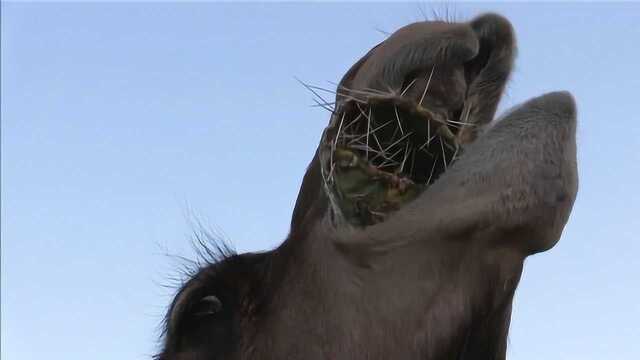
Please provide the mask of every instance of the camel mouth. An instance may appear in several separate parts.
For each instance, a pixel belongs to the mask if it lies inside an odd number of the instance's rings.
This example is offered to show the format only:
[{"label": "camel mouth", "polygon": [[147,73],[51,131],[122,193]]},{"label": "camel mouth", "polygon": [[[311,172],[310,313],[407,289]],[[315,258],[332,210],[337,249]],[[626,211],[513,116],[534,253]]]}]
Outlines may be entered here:
[{"label": "camel mouth", "polygon": [[[421,192],[438,179],[463,151],[457,135],[466,124],[458,119],[449,119],[446,112],[423,106],[419,100],[404,96],[407,92],[385,93],[372,90],[352,90],[333,117],[332,124],[328,127],[324,137],[325,148],[324,152],[329,161],[324,171],[325,181],[343,216],[358,225],[370,225],[384,220],[386,215],[418,196]],[[462,108],[452,110],[461,114]]]},{"label": "camel mouth", "polygon": [[429,68],[412,71],[406,75],[402,87],[395,89],[360,88],[356,89],[343,85],[338,86],[336,105],[329,124],[322,137],[320,153],[325,190],[330,199],[334,213],[356,226],[367,226],[382,222],[392,213],[417,197],[453,165],[464,152],[465,146],[474,140],[477,129],[469,114],[481,98],[468,99],[467,92],[469,79],[477,77],[481,67],[471,63],[460,65],[434,65]]}]

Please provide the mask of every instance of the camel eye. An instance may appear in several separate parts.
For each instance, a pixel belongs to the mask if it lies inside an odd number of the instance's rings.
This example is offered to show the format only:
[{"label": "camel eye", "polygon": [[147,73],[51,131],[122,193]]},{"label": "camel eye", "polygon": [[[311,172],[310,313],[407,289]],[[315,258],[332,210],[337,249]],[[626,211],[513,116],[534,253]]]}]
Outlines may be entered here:
[{"label": "camel eye", "polygon": [[222,310],[222,303],[219,298],[214,295],[210,295],[202,298],[195,306],[193,314],[199,317],[212,315],[216,314]]}]

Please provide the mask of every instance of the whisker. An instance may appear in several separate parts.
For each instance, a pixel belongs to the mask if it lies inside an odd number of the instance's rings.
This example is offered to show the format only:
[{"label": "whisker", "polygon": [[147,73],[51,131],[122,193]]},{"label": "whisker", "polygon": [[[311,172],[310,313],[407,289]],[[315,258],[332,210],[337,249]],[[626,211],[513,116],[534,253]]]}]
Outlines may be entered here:
[{"label": "whisker", "polygon": [[[335,108],[335,102],[329,102],[331,103],[322,104],[325,105]],[[309,106],[313,107],[319,107],[322,105],[320,104],[313,104]]]},{"label": "whisker", "polygon": [[475,124],[472,124],[464,122],[457,121],[446,119],[447,123],[460,124],[458,125],[467,126],[475,126]]},{"label": "whisker", "polygon": [[456,161],[456,157],[458,153],[459,149],[459,147],[456,147],[455,151],[452,158],[451,162]]},{"label": "whisker", "polygon": [[447,126],[453,127],[453,128],[457,129],[461,129],[464,127],[460,125],[451,124],[447,123]]},{"label": "whisker", "polygon": [[433,158],[434,156],[434,154],[433,154],[427,150],[425,149],[419,149],[417,150],[421,151],[426,154],[430,157]]},{"label": "whisker", "polygon": [[336,94],[336,91],[328,89],[318,86],[314,85],[306,84],[307,87],[318,90],[333,94]]},{"label": "whisker", "polygon": [[375,133],[376,132],[372,132],[372,134],[375,140],[378,145],[379,148],[382,149],[382,145],[381,145],[379,140]]},{"label": "whisker", "polygon": [[368,120],[369,118],[369,117],[362,109],[360,105],[361,104],[357,104],[358,109],[362,115],[364,115]]},{"label": "whisker", "polygon": [[394,146],[400,142],[405,139],[409,136],[413,134],[413,132],[409,132],[400,138],[390,145],[385,149],[384,148],[385,153],[386,151]]},{"label": "whisker", "polygon": [[422,106],[422,103],[425,97],[430,84],[435,67],[433,64],[432,69],[426,84],[425,89],[419,102],[419,106]]},{"label": "whisker", "polygon": [[437,11],[435,8],[431,8],[432,12],[433,20],[445,20]]},{"label": "whisker", "polygon": [[316,102],[316,106],[322,107],[324,109],[328,111],[333,114],[335,110],[329,106],[325,103],[320,102],[318,99],[313,98],[313,101]]},{"label": "whisker", "polygon": [[392,94],[381,91],[376,89],[368,88],[367,89],[369,90],[363,90],[351,89],[342,85],[336,84],[336,86],[340,89],[353,93],[366,95],[370,96],[383,95],[387,96]]},{"label": "whisker", "polygon": [[402,127],[400,118],[398,112],[397,106],[395,105],[394,104],[394,109],[396,117],[399,127],[401,134],[404,134]]},{"label": "whisker", "polygon": [[328,180],[329,182],[333,183],[333,174],[335,167],[335,163],[331,162],[331,166],[330,171],[328,176]]},{"label": "whisker", "polygon": [[390,33],[381,29],[377,27],[373,29],[375,30],[383,34],[383,35],[388,36],[390,35]]},{"label": "whisker", "polygon": [[[362,92],[362,90],[351,89],[349,88],[332,81],[326,81],[332,85],[336,86],[337,88],[341,88],[348,91],[357,92]],[[377,92],[381,94],[386,94],[380,90],[368,88],[375,92]]]},{"label": "whisker", "polygon": [[443,163],[446,171],[447,168],[446,157],[443,142],[444,144],[444,141],[441,136],[440,138],[440,142],[443,158]]},{"label": "whisker", "polygon": [[[377,128],[375,128],[370,132],[373,136],[380,150],[381,148],[382,150],[382,146],[376,134],[376,130],[380,130],[378,126]],[[369,114],[372,121],[375,124],[374,114],[371,111],[371,106]],[[387,124],[383,124],[382,126],[386,125]]]},{"label": "whisker", "polygon": [[341,129],[344,121],[345,115],[345,113],[343,113],[342,116],[337,132],[337,134],[334,140],[332,152],[335,152],[338,140],[339,140],[340,136]]},{"label": "whisker", "polygon": [[405,147],[405,152],[402,163],[401,162],[400,168],[398,172],[402,172],[403,171],[406,160],[408,159],[409,153],[408,149],[409,149],[410,142],[407,142],[406,149]]},{"label": "whisker", "polygon": [[325,103],[330,103],[326,100],[319,94],[309,85],[300,80],[299,78],[295,77],[294,77],[297,81],[311,92]]},{"label": "whisker", "polygon": [[423,21],[429,21],[429,20],[425,13],[423,7],[422,9],[422,5],[421,3],[418,7],[418,8],[420,12],[423,17]]},{"label": "whisker", "polygon": [[[372,93],[376,93],[380,95],[392,95],[393,93],[393,89],[392,89],[388,86],[387,85],[388,92],[383,91],[378,89],[367,87],[362,90],[367,91],[368,91]],[[354,91],[358,91],[356,90],[351,90]]]},{"label": "whisker", "polygon": [[350,148],[363,151],[369,151],[376,154],[381,155],[385,154],[381,151],[378,151],[373,149],[369,147],[365,144],[360,142],[356,143],[358,144],[350,145]]},{"label": "whisker", "polygon": [[448,149],[456,151],[457,149],[457,147],[452,145],[447,142],[446,141],[444,145],[448,148]]},{"label": "whisker", "polygon": [[427,180],[426,185],[429,185],[431,181],[435,168],[436,162],[437,164],[437,160],[436,158],[433,162],[433,165],[431,171]]},{"label": "whisker", "polygon": [[355,123],[359,120],[362,115],[363,114],[358,114],[358,116],[353,120],[347,124],[344,128],[345,132],[348,127],[349,129],[349,126]]},{"label": "whisker", "polygon": [[[468,104],[466,101],[463,108],[463,112],[460,115],[460,119],[462,123],[471,125],[473,125],[468,123],[469,113],[470,115],[471,106],[468,106]],[[463,119],[464,117],[464,121]]]},{"label": "whisker", "polygon": [[417,149],[419,150],[423,150],[424,147],[429,145],[430,143],[437,135],[434,135],[434,136],[430,138],[422,145]]},{"label": "whisker", "polygon": [[361,104],[368,104],[366,100],[360,99],[351,95],[345,93],[337,92],[336,94],[345,98],[348,100],[351,100]]},{"label": "whisker", "polygon": [[468,123],[470,113],[471,109],[471,107],[470,105],[467,109],[465,120],[465,123]]},{"label": "whisker", "polygon": [[413,149],[411,150],[412,156],[412,162],[411,167],[409,173],[412,174],[413,174],[415,163],[416,152],[415,149]]},{"label": "whisker", "polygon": [[[384,158],[389,161],[392,161],[399,164],[400,163],[392,159],[399,154],[403,149],[401,148],[390,156],[385,156],[386,154],[386,152],[382,154],[381,154],[383,158]],[[370,161],[372,161],[376,158],[374,158]],[[379,155],[378,155],[375,157],[380,156],[381,155]]]},{"label": "whisker", "polygon": [[387,159],[377,167],[381,167],[380,168],[400,164],[396,161],[390,160],[391,159]]},{"label": "whisker", "polygon": [[417,78],[414,78],[401,93],[400,95],[401,97],[404,96],[404,95],[411,87],[417,80]]},{"label": "whisker", "polygon": [[[367,116],[367,133],[366,144],[368,148],[369,146],[369,135],[371,119],[371,107],[369,107],[369,116]],[[368,160],[368,151],[367,149],[366,157]]]},{"label": "whisker", "polygon": [[[371,133],[374,133],[394,121],[392,120],[389,121],[383,124],[372,130],[371,129]],[[352,135],[357,137],[351,142],[364,138],[367,134],[364,134],[360,135]]]}]

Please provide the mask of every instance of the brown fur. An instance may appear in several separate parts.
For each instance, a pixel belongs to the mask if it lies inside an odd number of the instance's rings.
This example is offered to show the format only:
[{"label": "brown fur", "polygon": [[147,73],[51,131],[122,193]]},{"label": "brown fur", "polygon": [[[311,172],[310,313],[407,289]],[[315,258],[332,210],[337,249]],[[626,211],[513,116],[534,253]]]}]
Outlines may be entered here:
[{"label": "brown fur", "polygon": [[[524,103],[487,131],[479,131],[492,120],[513,63],[515,42],[510,23],[501,16],[489,14],[465,23],[418,23],[403,28],[368,53],[349,70],[340,84],[351,89],[401,89],[409,73],[437,64],[463,76],[458,84],[429,96],[452,96],[442,106],[453,113],[468,110],[476,127],[464,135],[465,153],[416,199],[408,203],[379,223],[361,228],[339,220],[340,215],[330,203],[321,170],[322,144],[318,149],[305,174],[292,217],[290,234],[281,246],[267,253],[231,255],[202,268],[179,294],[198,294],[176,300],[169,312],[170,325],[159,360],[214,359],[467,359],[504,359],[513,297],[526,256],[551,248],[557,242],[570,213],[577,191],[576,147],[575,143],[576,113],[574,99],[566,92],[549,93]],[[205,294],[221,297],[223,312],[200,320],[189,312]],[[338,105],[347,101],[338,95]]]}]

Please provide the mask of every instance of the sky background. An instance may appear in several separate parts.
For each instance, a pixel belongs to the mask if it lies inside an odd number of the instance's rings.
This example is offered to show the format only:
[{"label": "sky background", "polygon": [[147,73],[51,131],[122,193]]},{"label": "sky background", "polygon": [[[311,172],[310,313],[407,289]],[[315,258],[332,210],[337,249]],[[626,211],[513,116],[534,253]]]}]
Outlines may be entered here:
[{"label": "sky background", "polygon": [[[146,359],[157,350],[158,326],[174,291],[162,287],[178,270],[176,262],[165,253],[192,255],[189,243],[190,219],[196,217],[224,232],[240,252],[275,248],[286,236],[294,201],[306,166],[312,156],[329,115],[312,106],[311,96],[293,77],[321,86],[338,80],[357,59],[385,37],[382,33],[423,18],[419,10],[445,9],[439,4],[131,4],[23,4],[2,2],[2,107],[2,179],[1,356],[5,360]],[[552,90],[570,90],[577,99],[579,114],[578,145],[580,192],[562,239],[552,251],[528,258],[515,301],[508,353],[511,360],[566,359],[640,359],[640,302],[639,227],[640,125],[638,121],[640,4],[448,4],[449,11],[462,20],[488,10],[507,15],[515,27],[520,47],[517,64],[500,109]]]}]

